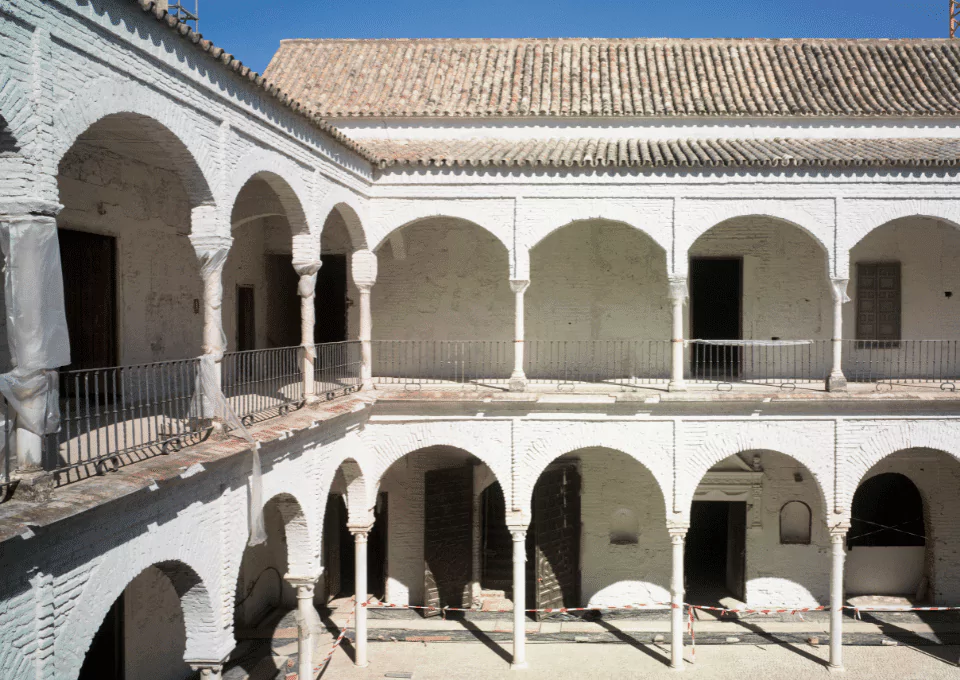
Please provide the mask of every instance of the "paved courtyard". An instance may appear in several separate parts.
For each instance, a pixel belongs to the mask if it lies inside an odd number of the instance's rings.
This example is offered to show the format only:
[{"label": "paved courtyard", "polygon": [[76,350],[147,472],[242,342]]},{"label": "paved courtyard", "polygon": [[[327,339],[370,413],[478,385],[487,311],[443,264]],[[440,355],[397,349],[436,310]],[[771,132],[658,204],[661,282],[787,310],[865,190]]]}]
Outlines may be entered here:
[{"label": "paved courtyard", "polygon": [[[520,673],[510,670],[505,648],[473,643],[370,643],[370,666],[365,669],[354,668],[348,650],[336,654],[321,678],[326,680],[411,677],[415,680],[466,678],[583,678],[591,675],[598,678],[677,678],[676,672],[667,667],[668,648],[650,645],[600,644],[528,644],[529,669]],[[813,648],[807,645],[715,645],[697,648],[695,664],[691,662],[688,650],[686,677],[708,679],[742,678],[746,679],[828,677],[825,665],[829,650],[823,646]],[[845,650],[846,678],[896,678],[900,680],[932,680],[940,678],[957,678],[960,673],[956,664],[960,647],[849,647]]]}]

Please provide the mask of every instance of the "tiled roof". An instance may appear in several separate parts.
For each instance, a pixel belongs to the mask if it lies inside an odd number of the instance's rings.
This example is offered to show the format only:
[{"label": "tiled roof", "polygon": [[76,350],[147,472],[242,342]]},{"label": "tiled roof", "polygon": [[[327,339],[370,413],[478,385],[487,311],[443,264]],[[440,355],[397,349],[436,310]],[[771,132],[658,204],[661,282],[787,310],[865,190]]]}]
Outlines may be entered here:
[{"label": "tiled roof", "polygon": [[264,76],[289,96],[326,118],[360,116],[634,116],[659,117],[692,116],[939,116],[960,114],[960,41],[930,39],[888,40],[569,39],[426,39],[418,40],[283,40]]},{"label": "tiled roof", "polygon": [[383,168],[399,165],[444,166],[632,167],[641,168],[679,168],[812,167],[907,168],[960,167],[960,139],[680,139],[676,140],[608,139],[563,139],[517,140],[480,139],[464,140],[402,140],[362,139],[361,144],[381,159],[379,165]]},{"label": "tiled roof", "polygon": [[261,75],[252,70],[221,47],[217,47],[209,40],[205,39],[185,22],[157,6],[153,0],[127,0],[133,3],[204,52],[213,59],[264,90],[268,94],[272,96],[282,105],[305,117],[315,126],[343,146],[371,162],[375,160],[367,151],[299,102],[281,91]]}]

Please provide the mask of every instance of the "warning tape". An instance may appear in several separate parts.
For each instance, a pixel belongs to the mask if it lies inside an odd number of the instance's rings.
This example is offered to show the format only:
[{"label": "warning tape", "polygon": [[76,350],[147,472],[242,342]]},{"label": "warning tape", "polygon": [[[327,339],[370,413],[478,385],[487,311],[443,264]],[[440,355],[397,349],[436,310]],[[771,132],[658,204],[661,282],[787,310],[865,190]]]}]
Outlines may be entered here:
[{"label": "warning tape", "polygon": [[[570,613],[592,611],[627,611],[653,607],[673,607],[672,603],[666,602],[655,602],[613,606],[583,607],[573,607],[530,609],[525,609],[524,613]],[[372,609],[403,609],[433,611],[442,613],[453,612],[512,613],[514,609],[489,609],[442,607],[392,604],[379,601],[369,601],[361,606]]]},{"label": "warning tape", "polygon": [[[321,662],[313,668],[313,677],[316,678],[319,673],[322,672],[345,637],[352,621],[356,614],[356,598],[353,597],[354,607],[343,626],[340,633],[334,642],[327,654]],[[366,607],[368,603],[365,603],[361,606]]]},{"label": "warning tape", "polygon": [[696,663],[696,649],[694,627],[695,616],[693,607],[688,607],[689,617],[688,615],[689,627],[689,631],[691,638],[691,659],[693,663]]}]

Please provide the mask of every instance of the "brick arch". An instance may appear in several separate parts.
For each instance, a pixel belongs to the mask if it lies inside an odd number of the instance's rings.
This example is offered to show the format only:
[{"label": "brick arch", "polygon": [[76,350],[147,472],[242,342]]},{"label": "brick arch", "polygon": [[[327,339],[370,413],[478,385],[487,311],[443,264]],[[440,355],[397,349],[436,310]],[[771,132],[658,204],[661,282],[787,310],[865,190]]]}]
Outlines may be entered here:
[{"label": "brick arch", "polygon": [[264,505],[274,504],[278,510],[284,525],[284,532],[286,537],[288,570],[290,574],[301,576],[307,576],[318,573],[319,568],[319,541],[316,536],[316,532],[311,526],[304,506],[292,492],[281,492],[271,497]]},{"label": "brick arch", "polygon": [[184,618],[186,637],[185,661],[198,660],[222,659],[233,649],[234,641],[229,627],[224,623],[215,598],[211,596],[214,590],[201,575],[204,571],[200,564],[204,562],[209,569],[216,569],[217,559],[203,560],[204,555],[168,556],[158,560],[143,551],[117,550],[99,565],[90,576],[63,627],[57,631],[54,646],[54,661],[56,678],[77,678],[93,639],[112,605],[131,581],[149,567],[157,567],[168,577],[179,597]]},{"label": "brick arch", "polygon": [[673,513],[679,521],[688,521],[695,492],[702,479],[713,466],[734,455],[754,451],[769,451],[790,457],[805,467],[814,479],[819,492],[823,516],[828,517],[833,502],[834,450],[833,432],[810,430],[809,423],[778,422],[737,423],[727,428],[713,423],[703,423],[699,431],[686,433],[689,444],[680,448],[685,454],[677,463]]},{"label": "brick arch", "polygon": [[51,177],[57,175],[57,165],[79,136],[93,124],[110,116],[138,116],[145,124],[152,120],[162,138],[159,143],[165,143],[181,175],[184,187],[193,207],[215,204],[213,188],[216,184],[218,164],[216,151],[202,134],[201,127],[206,120],[191,112],[187,107],[139,83],[103,77],[86,84],[80,91],[61,105],[53,114],[54,141],[52,151],[44,156],[52,164],[45,169]]},{"label": "brick arch", "polygon": [[28,126],[34,114],[32,103],[23,88],[12,76],[8,66],[1,66],[0,71],[0,120],[20,149],[29,149],[31,153],[37,153],[34,144],[37,137],[38,126]]},{"label": "brick arch", "polygon": [[842,229],[838,230],[837,261],[838,275],[842,278],[849,278],[850,251],[875,231],[895,221],[907,218],[925,218],[939,220],[956,229],[960,229],[960,206],[956,200],[915,199],[913,200],[897,200],[873,202],[850,210],[849,214],[845,214],[842,223]]},{"label": "brick arch", "polygon": [[880,425],[876,432],[859,446],[854,448],[843,456],[837,472],[838,482],[836,509],[845,519],[849,519],[853,495],[871,469],[890,455],[910,449],[930,449],[946,454],[960,462],[960,421],[896,421]]},{"label": "brick arch", "polygon": [[[281,155],[257,148],[243,156],[230,171],[224,194],[220,202],[229,217],[241,189],[252,179],[260,179],[266,182],[277,196],[283,209],[294,240],[294,250],[298,250],[299,240],[318,242],[312,249],[318,251],[320,225],[312,229],[307,217],[307,202],[311,194],[308,183],[304,179],[305,170],[291,160]],[[309,256],[314,253],[304,253]]]},{"label": "brick arch", "polygon": [[[372,486],[378,488],[383,477],[393,464],[408,455],[427,448],[446,447],[457,449],[476,457],[490,469],[503,489],[508,512],[512,505],[512,495],[510,449],[510,440],[498,441],[497,432],[485,437],[461,423],[453,422],[437,422],[403,427],[402,431],[379,436],[370,445],[374,460]],[[495,451],[501,451],[503,455],[497,456]]]},{"label": "brick arch", "polygon": [[319,510],[320,519],[318,525],[322,528],[326,509],[326,500],[339,474],[346,490],[346,503],[351,523],[361,524],[371,518],[376,501],[377,487],[371,484],[372,476],[370,469],[369,455],[365,455],[366,444],[357,435],[353,435],[328,448],[330,455],[325,458],[321,466],[318,484],[318,496],[321,500]]},{"label": "brick arch", "polygon": [[661,495],[665,517],[670,518],[671,479],[670,472],[671,453],[664,446],[642,446],[636,437],[620,436],[614,433],[606,434],[593,432],[580,435],[566,436],[561,433],[556,436],[545,437],[535,442],[518,457],[515,467],[518,472],[515,493],[518,506],[527,522],[532,518],[532,500],[535,486],[541,475],[552,462],[562,456],[588,449],[600,449],[625,455],[639,463],[654,478]]},{"label": "brick arch", "polygon": [[471,224],[489,233],[506,249],[509,262],[513,265],[513,220],[512,211],[508,214],[497,214],[496,206],[490,205],[491,211],[484,210],[483,202],[467,200],[452,201],[406,201],[390,210],[381,206],[376,212],[370,228],[370,250],[377,251],[390,235],[404,227],[429,219],[444,218],[460,220]]},{"label": "brick arch", "polygon": [[339,186],[329,187],[329,189],[318,203],[316,213],[321,229],[332,212],[336,211],[343,219],[352,243],[354,250],[368,249],[368,240],[365,228],[365,224],[367,220],[366,211],[359,199],[351,191]]},{"label": "brick arch", "polygon": [[730,220],[753,217],[773,219],[801,230],[817,243],[826,258],[825,273],[829,274],[835,272],[835,223],[832,206],[829,214],[817,214],[792,201],[762,199],[741,201],[710,201],[700,205],[688,207],[686,202],[681,202],[676,220],[676,238],[674,246],[674,270],[677,275],[687,275],[689,252],[698,239],[711,230]]},{"label": "brick arch", "polygon": [[522,243],[530,251],[555,232],[580,222],[599,221],[625,225],[645,236],[658,246],[667,255],[673,249],[672,224],[669,219],[660,219],[658,215],[647,221],[647,216],[628,205],[620,205],[613,201],[605,202],[574,201],[563,204],[562,214],[552,214],[538,215],[525,221],[522,231]]}]

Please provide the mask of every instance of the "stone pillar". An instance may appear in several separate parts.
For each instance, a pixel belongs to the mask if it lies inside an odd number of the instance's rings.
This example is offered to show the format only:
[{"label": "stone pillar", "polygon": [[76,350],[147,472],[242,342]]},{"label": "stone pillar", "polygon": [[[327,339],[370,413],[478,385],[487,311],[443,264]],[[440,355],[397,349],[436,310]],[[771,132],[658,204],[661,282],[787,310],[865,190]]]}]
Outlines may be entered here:
[{"label": "stone pillar", "polygon": [[360,667],[367,667],[368,663],[367,652],[367,609],[364,605],[366,604],[368,595],[367,580],[367,545],[370,527],[359,529],[350,527],[349,531],[353,534],[355,542],[355,611],[356,649],[355,666]]},{"label": "stone pillar", "polygon": [[672,334],[671,377],[668,388],[671,391],[686,391],[686,386],[684,375],[685,354],[684,350],[683,317],[684,304],[688,295],[687,277],[672,276],[669,280],[669,295],[672,306]]},{"label": "stone pillar", "polygon": [[59,424],[58,368],[70,364],[70,344],[67,330],[56,216],[61,208],[59,204],[36,200],[19,202],[0,201],[0,239],[4,260],[4,281],[7,336],[12,370],[0,377],[0,386],[15,414],[17,425],[17,470],[34,473],[43,466],[43,435],[57,431]]},{"label": "stone pillar", "polygon": [[847,381],[842,370],[842,356],[843,334],[842,330],[843,304],[849,300],[846,294],[849,279],[843,278],[832,278],[831,287],[834,306],[833,322],[832,353],[831,369],[826,386],[828,391],[845,391],[847,387]]},{"label": "stone pillar", "polygon": [[683,670],[684,659],[683,655],[684,617],[684,545],[687,528],[669,528],[672,547],[671,602],[671,667],[678,671]]},{"label": "stone pillar", "polygon": [[362,386],[366,389],[372,386],[372,349],[371,345],[372,331],[372,320],[370,302],[370,295],[377,276],[377,259],[375,254],[368,250],[357,250],[352,257],[352,273],[354,281],[359,290],[360,298],[360,318],[359,339],[361,343],[361,374]]},{"label": "stone pillar", "polygon": [[222,662],[215,663],[199,661],[187,661],[188,664],[194,673],[199,672],[200,680],[221,680],[222,676]]},{"label": "stone pillar", "polygon": [[[200,272],[203,283],[203,343],[202,350],[205,358],[210,364],[213,375],[207,378],[222,386],[222,360],[227,344],[222,321],[222,303],[223,299],[222,272],[227,259],[232,239],[215,235],[203,235],[190,237],[200,262]],[[202,401],[203,418],[216,418],[215,408],[211,400],[205,396]],[[201,370],[207,370],[201,364]]]},{"label": "stone pillar", "polygon": [[530,283],[530,280],[510,280],[510,286],[515,295],[515,322],[514,367],[509,384],[511,391],[525,391],[527,384],[526,377],[524,371],[524,345],[525,341],[524,320],[524,294]]},{"label": "stone pillar", "polygon": [[842,650],[842,634],[843,621],[845,541],[848,527],[844,527],[830,527],[831,553],[830,604],[830,646],[829,669],[833,671],[843,671]]},{"label": "stone pillar", "polygon": [[474,606],[479,606],[482,590],[481,586],[482,556],[482,499],[483,489],[478,490],[476,482],[479,466],[474,466],[474,481],[472,514],[472,554],[471,577],[471,601]]},{"label": "stone pillar", "polygon": [[526,528],[519,529],[510,528],[513,544],[513,604],[514,608],[513,635],[513,657],[511,667],[514,671],[528,668],[525,656],[525,618],[526,596],[525,592],[526,578]]},{"label": "stone pillar", "polygon": [[303,350],[303,365],[304,401],[311,402],[316,401],[315,379],[316,351],[314,338],[315,316],[315,292],[318,272],[321,266],[320,260],[303,262],[294,261],[293,266],[299,277],[298,294],[301,300],[301,343]]},{"label": "stone pillar", "polygon": [[296,589],[298,612],[297,620],[298,626],[298,678],[312,678],[313,666],[313,620],[315,616],[313,601],[316,579],[312,578],[300,578],[287,575],[284,579]]}]

